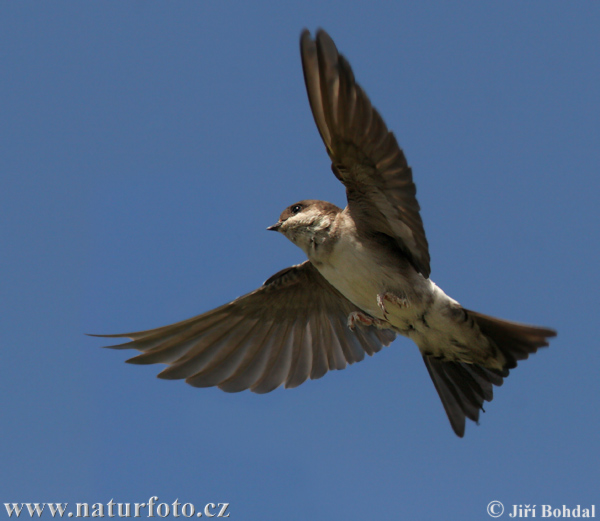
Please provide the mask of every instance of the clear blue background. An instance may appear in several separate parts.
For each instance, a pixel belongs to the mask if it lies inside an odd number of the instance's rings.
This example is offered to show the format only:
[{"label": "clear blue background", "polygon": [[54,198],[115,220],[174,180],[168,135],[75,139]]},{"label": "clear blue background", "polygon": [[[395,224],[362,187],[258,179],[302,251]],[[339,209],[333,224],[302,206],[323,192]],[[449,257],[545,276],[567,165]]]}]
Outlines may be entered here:
[{"label": "clear blue background", "polygon": [[[165,502],[230,502],[231,520],[489,519],[485,506],[494,499],[510,504],[596,505],[600,516],[599,312],[600,6],[597,2],[379,2],[65,2],[2,2],[0,20],[0,191],[1,232],[0,502],[146,502],[153,494]],[[513,371],[477,426],[469,423],[464,440],[454,436],[415,345],[402,338],[373,358],[294,389],[258,396],[248,392],[234,395],[155,379],[159,366],[139,367],[122,363],[133,353],[103,350],[104,341],[83,335],[149,329],[199,314],[256,288],[275,271],[303,260],[303,253],[280,236],[265,231],[285,206],[303,198],[320,198],[344,206],[344,190],[335,178],[309,111],[300,68],[298,41],[301,28],[327,28],[403,147],[414,172],[432,257],[432,280],[467,307],[502,317],[557,328],[558,339]]]}]

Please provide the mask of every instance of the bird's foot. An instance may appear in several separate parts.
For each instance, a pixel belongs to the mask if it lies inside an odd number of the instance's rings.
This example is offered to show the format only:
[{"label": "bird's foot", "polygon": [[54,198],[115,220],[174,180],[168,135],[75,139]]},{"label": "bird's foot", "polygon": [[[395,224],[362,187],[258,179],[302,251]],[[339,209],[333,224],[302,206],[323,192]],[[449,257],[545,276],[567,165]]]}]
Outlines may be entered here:
[{"label": "bird's foot", "polygon": [[383,327],[383,321],[370,316],[360,311],[356,311],[349,314],[347,321],[347,325],[350,330],[354,331],[357,323],[366,327],[373,325],[377,327]]},{"label": "bird's foot", "polygon": [[389,292],[384,293],[377,294],[377,303],[384,315],[388,314],[385,303],[386,301],[401,308],[405,308],[409,307],[409,303],[408,299]]}]

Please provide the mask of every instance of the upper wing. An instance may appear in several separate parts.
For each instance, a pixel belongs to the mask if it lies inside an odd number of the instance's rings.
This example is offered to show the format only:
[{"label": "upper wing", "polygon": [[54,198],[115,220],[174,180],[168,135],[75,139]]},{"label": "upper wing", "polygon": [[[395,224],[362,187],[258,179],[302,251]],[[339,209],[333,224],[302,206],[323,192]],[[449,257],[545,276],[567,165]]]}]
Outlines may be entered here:
[{"label": "upper wing", "polygon": [[345,58],[339,54],[333,41],[325,31],[319,29],[313,41],[308,30],[303,30],[301,37],[301,53],[305,82],[313,116],[332,162],[333,173],[346,185],[349,209],[358,225],[366,228],[370,231],[386,234],[394,239],[399,247],[405,252],[415,268],[425,277],[430,277],[430,260],[428,245],[419,212],[420,208],[415,196],[416,192],[411,170],[393,134],[389,132],[379,113],[373,108],[367,96],[355,80],[351,67]]},{"label": "upper wing", "polygon": [[164,327],[140,332],[98,336],[131,338],[131,342],[109,347],[120,349],[135,348],[143,353],[127,361],[138,364],[164,363],[170,365],[157,376],[167,379],[185,379],[188,384],[198,387],[217,386],[225,391],[234,392],[249,389],[258,393],[267,393],[285,382],[285,387],[296,387],[309,378],[318,379],[331,369],[344,369],[347,363],[363,360],[365,352],[371,355],[392,342],[396,335],[391,330],[380,330],[373,327],[358,327],[352,332],[347,326],[347,316],[358,309],[327,282],[308,260],[299,265],[284,269],[267,280],[262,287],[225,305],[199,316]]}]

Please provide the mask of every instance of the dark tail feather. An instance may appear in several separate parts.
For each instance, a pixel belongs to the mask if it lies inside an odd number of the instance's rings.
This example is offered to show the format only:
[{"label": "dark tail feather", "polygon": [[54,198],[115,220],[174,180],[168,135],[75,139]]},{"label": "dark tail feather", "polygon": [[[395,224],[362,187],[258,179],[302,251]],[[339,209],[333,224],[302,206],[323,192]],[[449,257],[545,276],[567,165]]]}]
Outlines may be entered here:
[{"label": "dark tail feather", "polygon": [[504,358],[504,365],[502,370],[484,368],[480,365],[461,362],[448,362],[424,355],[424,361],[455,433],[460,437],[464,436],[466,418],[478,423],[480,410],[483,410],[483,402],[493,400],[493,385],[501,386],[510,369],[516,367],[517,361],[526,359],[539,348],[548,345],[548,338],[556,336],[556,331],[546,328],[526,325],[499,319],[468,310],[464,310],[475,320],[482,333],[491,339]]},{"label": "dark tail feather", "polygon": [[476,322],[479,328],[484,335],[491,339],[504,356],[506,361],[504,367],[507,376],[508,370],[516,367],[517,361],[527,359],[529,355],[534,353],[541,347],[548,346],[548,338],[556,337],[556,331],[548,328],[527,325],[499,319],[469,310],[465,310]]},{"label": "dark tail feather", "polygon": [[483,401],[491,401],[493,397],[493,390],[492,385],[501,386],[504,378],[497,372],[478,365],[459,362],[445,362],[432,357],[424,356],[423,359],[446,412],[454,432],[460,437],[464,436],[466,418],[478,423],[480,410],[483,410]]}]

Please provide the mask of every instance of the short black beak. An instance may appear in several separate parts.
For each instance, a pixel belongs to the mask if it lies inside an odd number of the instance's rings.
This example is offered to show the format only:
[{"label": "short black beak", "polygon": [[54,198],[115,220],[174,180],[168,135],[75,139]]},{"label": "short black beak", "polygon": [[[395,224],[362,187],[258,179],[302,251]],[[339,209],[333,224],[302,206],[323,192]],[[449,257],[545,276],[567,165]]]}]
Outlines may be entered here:
[{"label": "short black beak", "polygon": [[271,226],[267,227],[267,230],[274,231],[278,231],[282,224],[281,222],[277,222],[277,223]]}]

